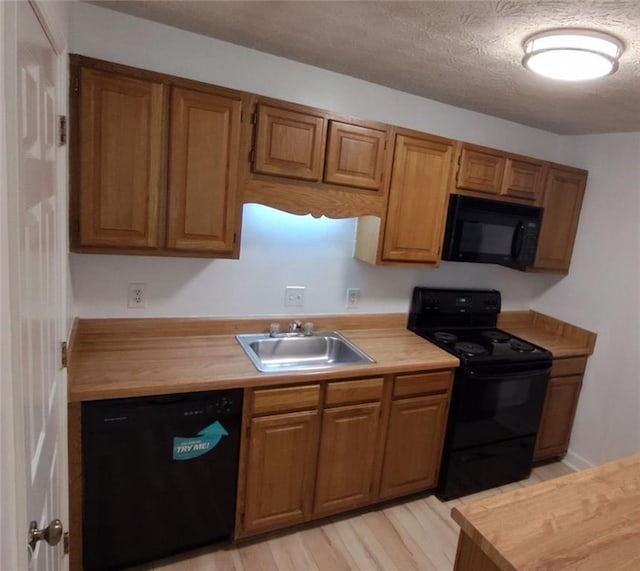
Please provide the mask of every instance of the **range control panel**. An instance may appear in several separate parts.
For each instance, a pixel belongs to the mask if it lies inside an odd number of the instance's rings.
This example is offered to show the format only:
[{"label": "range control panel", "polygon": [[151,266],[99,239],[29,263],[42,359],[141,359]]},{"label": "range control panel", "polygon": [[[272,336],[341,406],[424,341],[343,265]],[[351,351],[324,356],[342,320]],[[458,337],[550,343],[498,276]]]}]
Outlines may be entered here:
[{"label": "range control panel", "polygon": [[453,326],[458,319],[463,320],[474,316],[482,320],[486,319],[487,326],[496,320],[501,308],[501,294],[498,290],[462,289],[446,289],[415,287],[413,293],[409,316],[409,328],[432,326],[434,321],[438,323],[444,321]]},{"label": "range control panel", "polygon": [[495,290],[446,290],[415,288],[412,303],[412,310],[419,312],[460,313],[499,313],[501,306],[501,296],[499,291]]}]

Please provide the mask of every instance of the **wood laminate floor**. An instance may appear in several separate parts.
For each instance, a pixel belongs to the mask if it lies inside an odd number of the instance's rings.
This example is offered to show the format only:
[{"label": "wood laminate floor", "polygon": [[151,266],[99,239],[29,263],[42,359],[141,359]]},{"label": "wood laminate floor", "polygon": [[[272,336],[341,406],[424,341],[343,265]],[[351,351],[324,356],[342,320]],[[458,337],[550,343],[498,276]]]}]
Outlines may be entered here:
[{"label": "wood laminate floor", "polygon": [[232,547],[198,550],[182,556],[162,560],[140,567],[135,571],[344,571],[350,570],[373,571],[451,571],[454,563],[459,530],[457,525],[450,517],[451,508],[455,505],[471,502],[482,497],[533,484],[573,472],[568,466],[559,462],[535,468],[527,480],[442,503],[433,494],[351,516],[334,517],[321,523],[310,524],[301,529],[273,534]]}]

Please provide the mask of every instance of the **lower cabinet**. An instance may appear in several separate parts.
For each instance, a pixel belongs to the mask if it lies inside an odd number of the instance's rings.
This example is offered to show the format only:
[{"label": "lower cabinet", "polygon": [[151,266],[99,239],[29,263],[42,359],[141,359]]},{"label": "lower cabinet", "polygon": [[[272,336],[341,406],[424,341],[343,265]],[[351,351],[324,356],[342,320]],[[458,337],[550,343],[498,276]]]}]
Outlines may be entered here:
[{"label": "lower cabinet", "polygon": [[263,530],[303,522],[311,513],[311,497],[315,476],[315,464],[319,416],[317,411],[305,411],[257,418],[251,420],[249,455],[248,463],[251,468],[247,473],[244,525],[245,530]]},{"label": "lower cabinet", "polygon": [[561,457],[567,452],[581,388],[586,362],[585,357],[554,360],[535,448],[534,453],[534,460],[539,461]]},{"label": "lower cabinet", "polygon": [[386,442],[380,492],[380,498],[395,497],[434,487],[437,483],[449,402],[448,393],[427,396],[402,399],[392,402]]},{"label": "lower cabinet", "polygon": [[453,370],[340,381],[317,384],[246,390],[244,418],[245,426],[241,457],[236,534],[236,538],[246,537],[375,503],[382,500],[429,489],[437,483],[453,375]]},{"label": "lower cabinet", "polygon": [[374,461],[378,447],[378,429],[381,406],[379,402],[350,406],[324,410],[318,460],[314,507],[315,514],[327,514],[352,508],[369,503],[372,491]]}]

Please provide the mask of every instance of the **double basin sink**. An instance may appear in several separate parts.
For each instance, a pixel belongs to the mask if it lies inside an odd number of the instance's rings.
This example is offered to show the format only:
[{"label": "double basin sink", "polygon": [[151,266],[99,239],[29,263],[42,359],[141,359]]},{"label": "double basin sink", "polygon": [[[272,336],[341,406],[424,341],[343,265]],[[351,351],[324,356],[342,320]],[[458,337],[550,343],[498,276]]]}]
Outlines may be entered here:
[{"label": "double basin sink", "polygon": [[297,333],[290,334],[286,333],[273,336],[266,334],[246,334],[235,336],[239,343],[257,369],[262,372],[290,372],[330,368],[336,366],[374,363],[375,361],[336,331],[329,332],[319,332],[312,335],[305,335]]}]

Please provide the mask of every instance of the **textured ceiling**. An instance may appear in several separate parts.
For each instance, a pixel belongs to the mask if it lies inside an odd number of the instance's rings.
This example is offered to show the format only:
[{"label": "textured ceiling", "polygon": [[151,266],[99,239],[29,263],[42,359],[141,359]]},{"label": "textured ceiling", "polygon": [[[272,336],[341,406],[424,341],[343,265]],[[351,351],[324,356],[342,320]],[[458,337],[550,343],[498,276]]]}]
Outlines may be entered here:
[{"label": "textured ceiling", "polygon": [[[413,1],[326,2],[308,1],[286,2],[257,1],[119,1],[91,2],[105,7],[391,87],[399,90],[561,134],[640,131],[640,1],[548,1]],[[626,46],[618,72],[603,79],[577,83],[552,81],[535,76],[521,66],[523,39],[536,31],[564,26],[594,28],[615,34]]]}]

